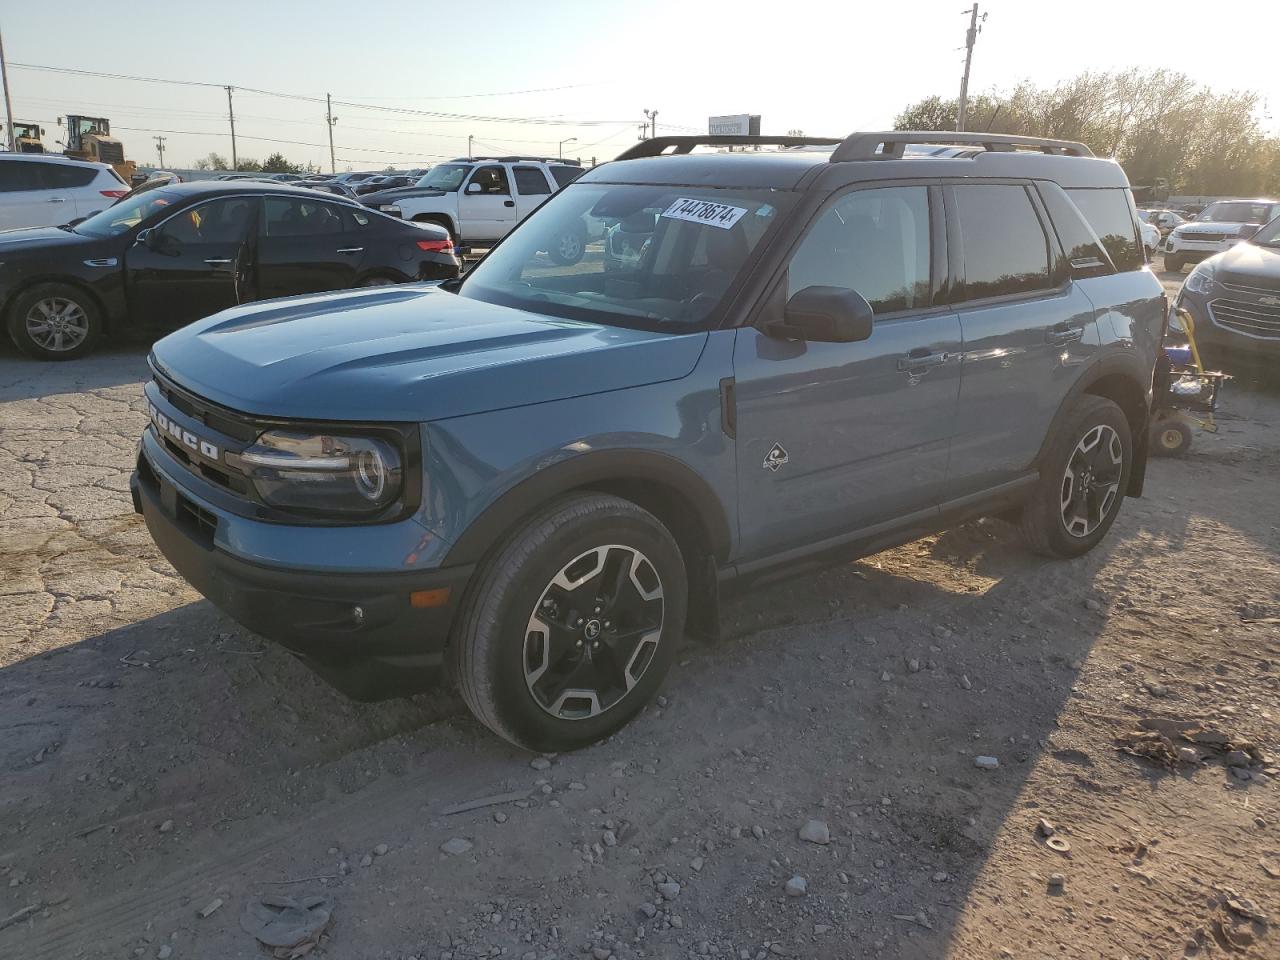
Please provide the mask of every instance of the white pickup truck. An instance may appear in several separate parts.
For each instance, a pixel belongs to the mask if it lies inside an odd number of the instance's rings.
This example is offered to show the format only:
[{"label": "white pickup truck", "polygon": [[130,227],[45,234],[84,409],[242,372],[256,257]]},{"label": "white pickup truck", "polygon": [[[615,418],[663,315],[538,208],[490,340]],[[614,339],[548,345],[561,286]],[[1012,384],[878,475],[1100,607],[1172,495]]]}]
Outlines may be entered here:
[{"label": "white pickup truck", "polygon": [[[384,213],[414,221],[435,223],[447,229],[460,246],[491,243],[500,239],[556,191],[580,176],[584,169],[577,162],[525,157],[467,157],[436,165],[417,185],[414,196],[401,198],[378,207]],[[585,225],[582,234],[568,233],[554,241],[547,253],[556,263],[571,264],[582,259],[588,237]]]}]

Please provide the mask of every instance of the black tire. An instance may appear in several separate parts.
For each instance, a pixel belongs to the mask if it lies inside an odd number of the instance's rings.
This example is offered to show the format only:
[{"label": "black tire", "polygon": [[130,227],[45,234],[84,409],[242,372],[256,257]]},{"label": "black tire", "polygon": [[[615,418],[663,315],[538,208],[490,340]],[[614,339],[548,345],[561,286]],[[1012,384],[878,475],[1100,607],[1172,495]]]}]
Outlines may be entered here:
[{"label": "black tire", "polygon": [[[658,690],[683,638],[687,600],[687,582],[683,558],[670,532],[652,515],[629,501],[603,494],[579,494],[552,502],[492,551],[476,572],[451,637],[451,666],[462,697],[476,718],[504,739],[532,751],[575,750],[608,736],[628,722]],[[614,597],[625,591],[620,570],[629,550],[649,565],[627,567],[639,598],[638,568],[651,586],[655,576],[661,596],[639,602],[647,610],[659,603],[657,642],[649,625],[629,632],[643,636],[622,671],[627,687],[597,688],[594,705],[564,690],[553,704],[540,700],[539,676],[562,677],[574,663],[589,672],[596,662],[619,664],[608,659],[614,649],[608,635],[600,633],[601,624],[608,628],[609,605],[584,625],[572,602],[552,607],[548,619],[567,624],[547,627],[541,640],[537,629],[558,577],[575,584],[565,575],[595,552],[600,554],[599,580],[615,573]],[[587,576],[579,589],[606,592],[595,576]],[[565,717],[573,703],[588,710],[577,718]],[[552,671],[552,646],[560,648]],[[557,598],[575,598],[574,594],[559,592]]]},{"label": "black tire", "polygon": [[375,275],[366,277],[359,282],[357,286],[363,288],[395,285],[401,281],[389,276],[383,275]]},{"label": "black tire", "polygon": [[102,329],[102,319],[97,303],[83,290],[70,284],[52,282],[34,285],[21,292],[10,306],[7,322],[9,335],[19,350],[32,358],[44,360],[69,360],[83,356],[93,349]]},{"label": "black tire", "polygon": [[581,229],[570,229],[556,238],[547,252],[551,260],[558,265],[569,266],[579,263],[585,255],[587,242],[585,231]]},{"label": "black tire", "polygon": [[1153,424],[1151,430],[1150,449],[1154,455],[1169,457],[1183,456],[1192,444],[1193,433],[1190,426],[1184,421],[1174,418],[1166,418]]},{"label": "black tire", "polygon": [[[1031,549],[1045,556],[1067,558],[1079,556],[1091,550],[1106,534],[1119,512],[1132,467],[1133,445],[1129,425],[1124,413],[1114,402],[1098,396],[1086,395],[1079,398],[1067,413],[1041,462],[1041,475],[1031,497],[1023,508],[1019,525],[1024,540]],[[1117,452],[1111,438],[1119,445],[1120,464],[1107,464],[1119,470],[1111,491],[1111,473],[1104,474],[1101,466],[1081,466],[1079,448],[1096,435],[1105,444],[1108,462]],[[1069,530],[1067,515],[1086,508],[1085,512],[1098,514],[1096,525],[1090,525],[1089,518],[1074,520]],[[1089,499],[1090,493],[1102,485],[1102,479],[1106,479],[1105,490],[1094,500]],[[1095,475],[1101,478],[1096,486],[1092,481]],[[1073,469],[1071,479],[1067,474],[1069,466]]]},{"label": "black tire", "polygon": [[1185,262],[1183,259],[1172,253],[1166,253],[1164,256],[1164,267],[1166,271],[1180,273],[1183,269]]}]

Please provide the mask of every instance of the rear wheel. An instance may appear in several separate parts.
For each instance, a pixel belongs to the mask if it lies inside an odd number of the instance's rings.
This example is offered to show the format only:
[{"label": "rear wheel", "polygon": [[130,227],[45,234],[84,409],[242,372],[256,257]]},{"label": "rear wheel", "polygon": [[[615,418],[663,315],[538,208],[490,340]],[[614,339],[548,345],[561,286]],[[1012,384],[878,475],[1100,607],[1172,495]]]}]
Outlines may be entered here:
[{"label": "rear wheel", "polygon": [[582,494],[559,500],[531,519],[481,565],[452,637],[453,668],[464,701],[479,720],[508,741],[533,751],[579,748],[612,734],[637,713],[661,684],[683,636],[687,595],[684,562],[671,534],[656,518],[631,502],[602,494]]},{"label": "rear wheel", "polygon": [[32,287],[18,295],[9,310],[8,331],[17,348],[30,357],[47,360],[67,360],[82,356],[91,350],[101,330],[101,318],[97,305],[91,297],[77,287],[61,283],[44,283]]},{"label": "rear wheel", "polygon": [[1132,439],[1125,413],[1111,400],[1086,394],[1073,405],[1057,437],[1052,441],[1041,464],[1041,475],[1032,496],[1023,509],[1020,528],[1026,543],[1038,553],[1059,558],[1076,557],[1090,550],[1104,537],[1119,512],[1132,465]]},{"label": "rear wheel", "polygon": [[1164,257],[1164,265],[1166,271],[1175,272],[1181,272],[1185,264],[1184,260],[1175,254],[1171,253],[1166,253]]}]

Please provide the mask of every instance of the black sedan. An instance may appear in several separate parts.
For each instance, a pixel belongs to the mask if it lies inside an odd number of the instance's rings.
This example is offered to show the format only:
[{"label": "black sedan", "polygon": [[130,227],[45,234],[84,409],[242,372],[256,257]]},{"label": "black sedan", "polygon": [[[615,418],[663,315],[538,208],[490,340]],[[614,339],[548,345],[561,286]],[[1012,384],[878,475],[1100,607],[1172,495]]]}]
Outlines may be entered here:
[{"label": "black sedan", "polygon": [[14,342],[25,354],[42,359],[68,359],[85,354],[100,336],[164,332],[240,303],[290,295],[418,280],[443,280],[457,277],[461,268],[448,234],[441,228],[401,221],[339,198],[296,187],[258,183],[206,181],[176,184],[133,194],[114,205],[72,225],[0,231],[0,313]]}]

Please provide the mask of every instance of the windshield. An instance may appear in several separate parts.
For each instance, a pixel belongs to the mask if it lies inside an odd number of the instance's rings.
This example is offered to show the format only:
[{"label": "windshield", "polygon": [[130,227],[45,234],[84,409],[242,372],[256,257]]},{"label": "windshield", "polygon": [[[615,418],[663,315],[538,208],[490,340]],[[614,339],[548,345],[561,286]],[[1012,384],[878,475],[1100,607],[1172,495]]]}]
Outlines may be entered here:
[{"label": "windshield", "polygon": [[1272,204],[1241,201],[1225,201],[1212,203],[1197,217],[1198,221],[1237,223],[1264,223],[1272,218]]},{"label": "windshield", "polygon": [[702,187],[590,184],[574,183],[551,198],[465,277],[460,295],[543,314],[640,329],[686,332],[699,329],[732,288],[749,256],[793,202],[793,194],[765,189],[714,189]]},{"label": "windshield", "polygon": [[1256,244],[1272,247],[1280,247],[1280,217],[1278,217],[1259,230],[1253,237],[1251,241]]},{"label": "windshield", "polygon": [[416,187],[431,188],[451,192],[457,190],[473,166],[466,164],[442,164],[433,168],[417,181]]},{"label": "windshield", "polygon": [[124,233],[153,215],[177,202],[181,198],[176,194],[159,189],[150,189],[121,199],[118,203],[85,219],[74,227],[75,232],[93,237],[113,237]]}]

